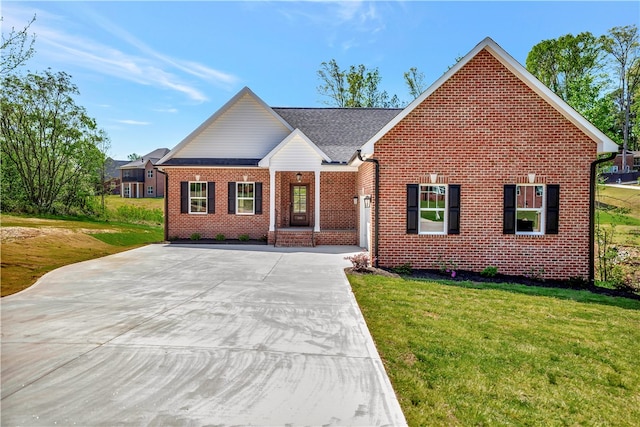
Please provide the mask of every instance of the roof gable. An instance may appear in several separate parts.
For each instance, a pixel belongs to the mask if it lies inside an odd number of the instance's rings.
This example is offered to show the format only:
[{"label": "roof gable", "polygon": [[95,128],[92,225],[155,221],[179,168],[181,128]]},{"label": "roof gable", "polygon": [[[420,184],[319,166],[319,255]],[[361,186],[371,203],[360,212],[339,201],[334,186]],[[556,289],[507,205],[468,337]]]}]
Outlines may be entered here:
[{"label": "roof gable", "polygon": [[286,136],[294,129],[246,86],[159,161],[159,165],[166,164],[169,160],[177,158],[262,158]]},{"label": "roof gable", "polygon": [[159,148],[144,155],[137,159],[130,162],[124,162],[126,163],[119,167],[122,169],[126,169],[145,168],[148,161],[150,161],[154,165],[165,155],[171,151],[167,148]]},{"label": "roof gable", "polygon": [[543,84],[496,43],[492,39],[487,37],[443,75],[401,112],[390,121],[361,147],[362,154],[365,156],[373,154],[375,143],[407,116],[419,105],[445,83],[481,51],[486,50],[513,74],[562,115],[598,144],[598,153],[618,151],[618,145],[583,117],[552,91]]},{"label": "roof gable", "polygon": [[[320,165],[321,161],[331,162],[331,159],[321,150],[299,129],[296,129],[288,136],[259,162],[259,167],[269,167],[276,158],[280,158],[278,163],[285,163],[290,159],[295,162],[294,169],[299,169],[301,164],[310,163]],[[282,170],[282,164],[278,168]]]}]

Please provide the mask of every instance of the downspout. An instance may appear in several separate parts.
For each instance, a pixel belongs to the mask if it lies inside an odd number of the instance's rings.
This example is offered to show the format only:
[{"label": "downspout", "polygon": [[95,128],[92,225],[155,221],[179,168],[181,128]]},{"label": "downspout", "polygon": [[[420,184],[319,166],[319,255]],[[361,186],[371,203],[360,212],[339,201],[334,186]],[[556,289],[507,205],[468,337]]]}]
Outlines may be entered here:
[{"label": "downspout", "polygon": [[167,191],[169,184],[168,174],[164,172],[163,173],[165,177],[164,201],[164,237],[165,241],[169,240],[168,232],[169,234],[168,223],[169,225],[168,216],[168,196],[169,192]]},{"label": "downspout", "polygon": [[372,158],[362,159],[361,152],[360,148],[357,152],[357,156],[360,161],[367,162],[371,162],[375,164],[375,215],[374,230],[375,228],[374,237],[374,244],[375,248],[374,255],[374,267],[378,268],[378,263],[379,253],[378,249],[379,243],[379,210],[380,200],[379,196],[380,192],[379,190],[380,172],[380,165],[377,159]]},{"label": "downspout", "polygon": [[597,168],[598,165],[612,160],[616,157],[617,153],[613,153],[608,157],[599,159],[591,163],[590,168],[590,192],[589,215],[590,222],[589,241],[589,283],[594,285],[595,281],[595,194],[596,190]]}]

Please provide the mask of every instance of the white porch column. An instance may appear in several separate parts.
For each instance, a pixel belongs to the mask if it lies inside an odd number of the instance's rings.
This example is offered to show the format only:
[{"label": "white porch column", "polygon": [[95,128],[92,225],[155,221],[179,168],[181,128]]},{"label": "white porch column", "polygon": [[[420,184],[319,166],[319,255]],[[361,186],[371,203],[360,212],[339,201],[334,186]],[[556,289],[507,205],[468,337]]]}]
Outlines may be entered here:
[{"label": "white porch column", "polygon": [[314,197],[315,203],[315,211],[314,215],[315,219],[314,232],[320,232],[320,170],[315,170],[315,193]]},{"label": "white porch column", "polygon": [[270,169],[270,188],[269,199],[270,207],[269,212],[270,216],[269,221],[269,231],[275,231],[275,223],[276,217],[275,210],[276,181],[275,183],[276,177],[276,173],[275,169]]},{"label": "white porch column", "polygon": [[124,184],[122,181],[120,185],[121,186],[120,190],[120,194],[121,198],[124,198]]}]

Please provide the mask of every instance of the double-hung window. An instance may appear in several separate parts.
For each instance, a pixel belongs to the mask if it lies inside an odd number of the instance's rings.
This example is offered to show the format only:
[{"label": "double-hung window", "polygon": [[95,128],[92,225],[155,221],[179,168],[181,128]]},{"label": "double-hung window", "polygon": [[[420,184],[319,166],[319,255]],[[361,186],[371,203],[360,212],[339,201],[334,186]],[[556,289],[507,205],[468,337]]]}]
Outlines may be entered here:
[{"label": "double-hung window", "polygon": [[236,214],[254,215],[255,211],[255,184],[251,182],[237,182],[236,195]]},{"label": "double-hung window", "polygon": [[545,192],[543,185],[516,185],[516,234],[525,234],[529,233],[536,234],[541,234],[543,231],[545,202],[544,197]]},{"label": "double-hung window", "polygon": [[419,189],[420,193],[420,210],[419,234],[445,234],[447,227],[447,220],[446,216],[447,206],[447,185],[427,185],[421,184]]},{"label": "double-hung window", "polygon": [[147,171],[147,178],[152,178],[153,176],[153,171],[154,170],[150,169],[148,170]]},{"label": "double-hung window", "polygon": [[207,214],[207,182],[189,182],[189,213],[198,213]]},{"label": "double-hung window", "polygon": [[147,189],[147,195],[152,195],[154,194],[153,187],[154,186],[148,186]]}]

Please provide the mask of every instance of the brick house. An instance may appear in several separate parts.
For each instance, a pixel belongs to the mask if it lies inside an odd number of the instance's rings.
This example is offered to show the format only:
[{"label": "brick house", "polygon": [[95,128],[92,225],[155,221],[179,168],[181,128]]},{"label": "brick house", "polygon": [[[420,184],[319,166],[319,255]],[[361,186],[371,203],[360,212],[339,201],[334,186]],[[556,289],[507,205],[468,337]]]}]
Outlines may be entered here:
[{"label": "brick house", "polygon": [[159,148],[135,160],[120,166],[120,196],[126,198],[142,198],[146,197],[151,198],[160,197],[164,197],[165,193],[165,180],[160,171],[156,170],[155,166],[158,161],[170,151],[168,148]]},{"label": "brick house", "polygon": [[246,87],[159,161],[156,166],[166,173],[167,187],[165,228],[166,238],[188,238],[193,232],[210,239],[221,233],[231,239],[243,234],[277,245],[354,244],[369,249],[381,268],[410,263],[413,268],[435,268],[440,262],[475,272],[494,265],[501,273],[519,275],[533,272],[546,278],[592,277],[590,217],[592,174],[598,154],[618,151],[618,146],[546,88],[492,40],[486,38],[405,109],[271,108]]}]

